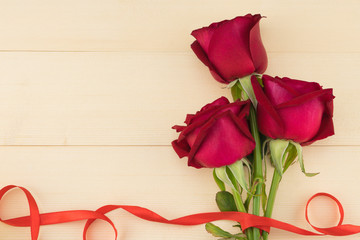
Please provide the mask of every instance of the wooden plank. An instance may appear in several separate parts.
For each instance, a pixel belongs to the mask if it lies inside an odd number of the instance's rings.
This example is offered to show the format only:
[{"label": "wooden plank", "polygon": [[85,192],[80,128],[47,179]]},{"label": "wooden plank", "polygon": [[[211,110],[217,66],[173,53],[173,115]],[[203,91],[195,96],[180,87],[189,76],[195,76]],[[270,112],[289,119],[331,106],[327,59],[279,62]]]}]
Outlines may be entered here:
[{"label": "wooden plank", "polygon": [[[186,113],[193,113],[205,104],[223,95],[229,96],[229,91],[212,79],[207,69],[196,58],[193,54],[115,53],[0,53],[0,145],[168,145],[177,135],[170,126],[183,123]],[[333,87],[336,96],[335,105],[335,116],[336,136],[317,143],[328,145],[360,145],[360,130],[359,126],[360,112],[355,110],[359,101],[359,72],[360,54],[328,54],[274,53],[270,55],[271,62],[268,73],[274,76],[278,73],[300,79],[319,82],[326,87]],[[334,69],[329,73],[328,69]]]},{"label": "wooden plank", "polygon": [[191,1],[191,0],[174,1],[158,0],[154,1],[146,0],[73,0],[55,1],[33,0],[2,0],[0,4],[0,50],[43,51],[159,51],[190,51],[189,46],[193,39],[189,34],[192,30],[209,24],[213,22],[231,18],[249,13],[261,13],[269,18],[263,20],[262,27],[263,40],[269,52],[360,52],[360,35],[355,33],[360,31],[357,17],[360,10],[360,4],[358,0],[347,0],[346,4],[337,0],[303,0],[300,5],[297,1],[282,0],[264,1],[259,0],[251,1],[244,1],[230,0],[225,3],[220,1],[212,0]]},{"label": "wooden plank", "polygon": [[[185,159],[180,160],[170,147],[60,147],[16,147],[2,146],[0,150],[0,154],[2,158],[0,172],[2,185],[13,184],[27,187],[34,195],[42,212],[76,209],[96,209],[99,205],[112,204],[123,204],[140,205],[151,209],[169,218],[174,218],[189,214],[208,211],[218,211],[213,201],[217,188],[213,182],[210,169],[199,170],[187,167]],[[287,171],[280,186],[275,207],[274,218],[308,228],[303,213],[306,200],[312,195],[321,191],[328,192],[338,197],[345,209],[345,223],[360,224],[360,205],[358,200],[360,193],[359,189],[351,189],[351,183],[358,182],[358,161],[360,154],[360,147],[313,147],[305,147],[304,153],[306,169],[310,172],[322,172],[318,176],[311,178],[304,177],[297,163]],[[109,215],[120,229],[120,239],[128,240],[137,239],[210,239],[202,226],[192,227],[178,227],[146,222],[135,218],[131,215],[117,211]],[[41,232],[44,239],[81,239],[83,222],[44,227]],[[0,212],[3,219],[27,214],[28,209],[23,195],[19,190],[7,195],[0,205]],[[334,224],[337,220],[333,205],[325,199],[318,199],[312,206],[312,211],[319,216],[311,215],[313,223],[321,226]],[[0,239],[5,240],[30,239],[28,230],[11,227],[0,224]],[[113,239],[111,229],[103,223],[97,223],[91,235],[95,239]],[[309,239],[273,229],[271,238],[278,239]],[[230,230],[232,222],[220,223]],[[269,167],[268,177],[270,181],[272,168]],[[354,236],[341,238],[351,240]],[[338,239],[333,236],[326,239]]]}]

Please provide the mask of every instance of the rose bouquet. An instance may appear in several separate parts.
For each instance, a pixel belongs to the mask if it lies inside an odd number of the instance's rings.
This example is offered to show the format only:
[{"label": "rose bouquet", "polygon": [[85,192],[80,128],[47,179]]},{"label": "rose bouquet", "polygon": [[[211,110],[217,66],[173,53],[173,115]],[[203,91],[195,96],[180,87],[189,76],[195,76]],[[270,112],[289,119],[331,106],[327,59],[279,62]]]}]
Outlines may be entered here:
[{"label": "rose bouquet", "polygon": [[[188,114],[185,121],[186,126],[177,126],[172,127],[179,133],[179,138],[172,142],[172,146],[180,158],[188,156],[188,165],[197,168],[213,168],[214,179],[220,189],[216,196],[216,203],[221,211],[235,211],[249,213],[260,216],[271,217],[277,190],[283,174],[297,160],[303,173],[307,176],[313,176],[318,173],[306,173],[302,153],[302,147],[334,134],[332,117],[333,111],[333,98],[332,89],[323,89],[318,83],[263,75],[267,67],[267,55],[261,40],[259,24],[261,15],[249,15],[211,24],[210,26],[194,30],[191,34],[197,39],[191,46],[195,54],[209,69],[215,80],[225,84],[230,88],[234,102],[230,103],[227,98],[222,97],[204,106],[196,114]],[[232,234],[211,223],[206,223],[206,230],[213,235],[225,239],[246,239],[251,240],[268,239],[268,233],[255,227],[242,230],[241,224],[234,225],[240,228],[240,233]],[[266,189],[266,159],[269,159],[274,169],[269,193]]]},{"label": "rose bouquet", "polygon": [[[5,220],[0,218],[0,222],[17,227],[31,227],[31,240],[37,240],[41,226],[83,220],[87,220],[83,232],[83,239],[86,240],[88,230],[95,220],[100,219],[110,224],[117,240],[117,230],[113,222],[104,214],[117,209],[122,209],[142,219],[154,222],[191,226],[205,223],[206,230],[214,236],[222,239],[259,240],[268,240],[270,226],[303,235],[329,235],[342,236],[360,233],[360,226],[343,224],[344,212],[340,203],[335,197],[325,193],[317,193],[307,202],[318,196],[327,196],[336,202],[340,213],[340,220],[338,226],[327,228],[318,228],[310,224],[318,233],[312,232],[271,218],[277,191],[283,175],[291,165],[298,161],[302,172],[309,177],[317,175],[305,171],[302,151],[302,147],[335,134],[332,120],[334,96],[331,89],[325,89],[315,82],[309,82],[283,77],[273,77],[263,74],[267,67],[267,55],[261,40],[259,24],[261,15],[249,15],[219,22],[191,32],[196,39],[191,46],[196,55],[209,69],[215,80],[227,85],[233,98],[232,102],[225,97],[221,97],[203,107],[196,114],[187,114],[184,126],[177,125],[173,127],[180,135],[171,144],[180,158],[187,157],[189,166],[197,168],[213,168],[213,177],[220,190],[215,197],[220,212],[200,213],[169,220],[150,210],[139,206],[129,205],[106,205],[94,210],[76,210],[41,213],[34,198],[26,188],[10,185],[0,189],[0,201],[10,190],[18,188],[24,192],[30,208],[30,215]],[[218,220],[228,220],[239,222],[234,226],[239,232],[232,234],[211,223]],[[267,162],[271,163],[273,171],[271,185],[266,181]],[[306,218],[309,223],[306,209]]]}]

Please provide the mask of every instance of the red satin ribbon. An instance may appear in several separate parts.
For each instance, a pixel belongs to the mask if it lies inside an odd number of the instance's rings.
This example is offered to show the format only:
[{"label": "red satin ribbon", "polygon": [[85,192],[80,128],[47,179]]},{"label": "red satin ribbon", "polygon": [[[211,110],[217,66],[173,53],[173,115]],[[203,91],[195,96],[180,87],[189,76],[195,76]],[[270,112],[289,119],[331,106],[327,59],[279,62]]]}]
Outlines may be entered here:
[{"label": "red satin ribbon", "polygon": [[[100,219],[109,223],[113,228],[116,240],[117,236],[117,230],[113,223],[105,214],[116,209],[122,209],[138,217],[148,221],[178,225],[197,225],[219,220],[230,220],[239,222],[244,230],[250,227],[256,227],[269,232],[271,227],[302,235],[322,235],[345,236],[360,233],[360,226],[346,224],[342,224],[344,217],[344,211],[340,202],[332,195],[325,193],[318,193],[311,197],[307,202],[305,215],[307,221],[318,233],[306,230],[287,223],[264,217],[257,216],[250,214],[238,212],[215,212],[194,214],[171,220],[165,218],[148,209],[137,206],[121,205],[107,205],[100,208],[95,211],[85,210],[63,211],[40,214],[37,204],[30,192],[24,188],[12,185],[8,185],[0,190],[0,202],[7,192],[15,188],[21,189],[26,195],[31,215],[22,217],[3,220],[0,217],[0,221],[6,224],[18,227],[31,227],[31,240],[37,240],[39,235],[40,225],[47,225],[64,223],[82,220],[87,220],[83,232],[83,239],[86,240],[86,234],[89,227],[95,220]],[[311,224],[308,217],[308,206],[313,199],[320,196],[324,196],[334,200],[338,207],[340,215],[340,220],[337,226],[326,228],[320,228]]]}]

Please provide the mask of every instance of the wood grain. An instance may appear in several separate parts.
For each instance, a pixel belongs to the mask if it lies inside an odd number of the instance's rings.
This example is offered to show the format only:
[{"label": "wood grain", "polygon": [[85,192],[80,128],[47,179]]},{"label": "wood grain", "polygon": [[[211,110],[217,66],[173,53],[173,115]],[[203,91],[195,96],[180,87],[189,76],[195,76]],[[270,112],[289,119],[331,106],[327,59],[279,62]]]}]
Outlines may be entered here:
[{"label": "wood grain", "polygon": [[[193,213],[209,211],[217,211],[214,199],[217,188],[211,177],[211,169],[194,169],[186,166],[186,159],[179,159],[170,147],[139,146],[125,147],[75,147],[67,146],[41,147],[15,147],[3,146],[0,150],[3,165],[0,169],[1,182],[5,184],[10,183],[27,187],[34,195],[42,212],[76,209],[86,209],[93,210],[104,204],[120,204],[139,205],[149,208],[170,219]],[[294,164],[285,175],[280,187],[274,213],[274,218],[308,228],[303,215],[306,200],[312,195],[320,191],[328,192],[338,197],[345,209],[345,223],[360,223],[360,211],[358,205],[359,192],[345,188],[344,184],[358,182],[358,161],[360,154],[360,147],[305,147],[304,155],[306,168],[310,172],[321,172],[317,177],[307,178],[301,173],[298,163]],[[116,211],[109,215],[115,222],[121,233],[120,239],[132,240],[139,239],[212,239],[204,230],[203,226],[191,227],[170,226],[142,221],[120,211]],[[81,239],[83,222],[43,227],[41,238],[48,239]],[[7,196],[0,204],[1,218],[20,216],[27,213],[27,206],[23,194],[18,190]],[[337,215],[332,203],[324,199],[318,199],[312,210],[320,215],[311,215],[314,224],[329,226],[337,222]],[[0,224],[0,239],[5,240],[29,239],[28,229],[19,229]],[[100,222],[93,230],[91,239],[112,239],[111,228]],[[272,239],[287,239],[295,237],[299,239],[309,239],[309,237],[296,236],[279,230],[273,229]],[[232,222],[223,222],[219,223],[230,230]],[[352,235],[341,239],[355,239]],[[267,175],[271,176],[271,167]],[[340,177],[341,172],[348,173]],[[333,236],[326,239],[338,239]],[[347,169],[340,169],[344,164]]]},{"label": "wood grain", "polygon": [[359,52],[360,28],[357,17],[359,12],[359,0],[348,0],[344,1],[334,0],[304,0],[300,2],[293,0],[273,0],[269,1],[257,0],[229,0],[225,2],[213,0],[202,0],[198,1],[184,0],[178,1],[156,0],[67,0],[57,1],[35,0],[1,0],[0,5],[0,49],[8,51],[16,50],[27,51],[151,51],[159,52],[170,51],[189,51],[188,45],[194,40],[190,35],[193,29],[208,25],[213,22],[231,18],[249,13],[260,13],[268,17],[262,21],[262,35],[268,52]]},{"label": "wood grain", "polygon": [[[212,101],[223,95],[229,96],[229,90],[214,81],[206,68],[191,53],[132,53],[0,53],[0,60],[0,141],[0,145],[168,145],[177,136],[170,126],[183,123],[187,113],[194,113],[207,103]],[[336,135],[316,144],[329,145],[360,145],[360,129],[358,123],[360,112],[356,110],[356,102],[360,102],[358,78],[360,80],[360,74],[357,70],[360,63],[360,54],[354,53],[335,54],[329,53],[273,53],[268,55],[271,62],[267,74],[284,76],[319,82],[326,87],[333,87],[335,94],[335,118]]]},{"label": "wood grain", "polygon": [[[223,95],[229,96],[229,91],[213,80],[208,71],[196,58],[189,47],[194,39],[190,36],[191,30],[222,20],[249,13],[260,13],[268,18],[261,20],[262,37],[269,56],[268,74],[319,82],[326,88],[332,87],[336,96],[334,116],[336,135],[305,149],[305,163],[309,172],[321,171],[320,175],[314,178],[304,178],[296,164],[290,168],[281,185],[275,207],[274,218],[308,228],[303,216],[305,202],[314,193],[324,191],[338,196],[345,209],[345,223],[360,224],[359,192],[354,186],[358,181],[360,146],[359,107],[360,25],[358,19],[360,4],[359,0],[240,0],[217,1],[213,0],[181,1],[153,0],[0,0],[0,154],[1,158],[0,179],[1,185],[16,184],[26,187],[34,194],[42,212],[75,209],[93,209],[106,204],[128,204],[144,206],[156,211],[169,219],[193,213],[217,210],[213,200],[217,189],[211,178],[211,169],[198,170],[186,167],[186,160],[178,158],[168,144],[178,136],[170,126],[183,123],[186,113],[193,113],[205,104]],[[204,230],[204,226],[182,227],[145,222],[120,211],[109,214],[120,231],[119,239],[134,240],[191,239],[198,240],[213,239]],[[40,239],[81,239],[83,222],[42,227]],[[328,226],[336,223],[337,215],[333,205],[323,199],[317,199],[312,208],[312,221],[318,226]],[[16,191],[0,203],[1,219],[27,214],[27,206],[23,195]],[[0,240],[17,240],[30,239],[29,229],[10,227],[0,223]],[[110,227],[99,221],[90,233],[90,239],[114,239]],[[317,239],[298,236],[274,229],[270,239]],[[218,223],[230,230],[233,222]],[[340,239],[355,239],[351,236]]]}]

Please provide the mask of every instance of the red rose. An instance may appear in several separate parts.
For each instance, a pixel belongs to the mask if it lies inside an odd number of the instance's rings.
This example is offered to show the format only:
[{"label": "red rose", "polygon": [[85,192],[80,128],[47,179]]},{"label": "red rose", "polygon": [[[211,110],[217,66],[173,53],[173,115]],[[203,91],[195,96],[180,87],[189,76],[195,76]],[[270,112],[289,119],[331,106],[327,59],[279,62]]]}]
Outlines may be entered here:
[{"label": "red rose", "polygon": [[210,26],[195,30],[191,33],[197,40],[190,46],[200,60],[208,67],[211,73],[216,80],[222,83],[228,83],[239,78],[252,74],[253,72],[262,73],[267,69],[267,57],[266,52],[262,43],[260,35],[259,22],[262,17],[258,14],[254,15],[249,14],[242,17],[237,17],[233,19],[211,24]]},{"label": "red rose", "polygon": [[317,140],[323,139],[334,134],[334,130],[332,118],[333,114],[333,98],[332,89],[323,89],[317,82],[308,82],[287,78],[271,77],[264,74],[262,78],[264,88],[262,89],[255,76],[251,78],[255,94],[258,101],[257,110],[257,115],[259,130],[265,135],[274,139],[289,139],[307,146]]},{"label": "red rose", "polygon": [[175,126],[172,128],[180,132],[178,139],[172,142],[172,146],[180,158],[188,156],[188,165],[197,168],[207,167],[208,168],[214,168],[229,165],[241,159],[251,153],[255,146],[255,142],[249,130],[246,117],[248,116],[250,105],[249,101],[242,102],[238,101],[230,103],[224,96],[205,106],[195,114],[188,114],[185,121],[187,126]]}]

